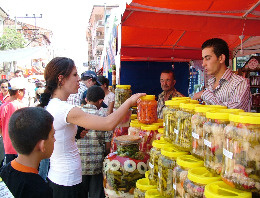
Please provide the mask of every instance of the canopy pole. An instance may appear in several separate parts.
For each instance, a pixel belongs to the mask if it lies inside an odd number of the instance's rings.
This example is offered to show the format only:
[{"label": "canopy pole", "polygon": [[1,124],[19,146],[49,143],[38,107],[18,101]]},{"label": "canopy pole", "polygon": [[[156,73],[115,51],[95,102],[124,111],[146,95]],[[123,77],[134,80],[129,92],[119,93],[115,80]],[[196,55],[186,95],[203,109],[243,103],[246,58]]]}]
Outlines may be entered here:
[{"label": "canopy pole", "polygon": [[256,3],[256,4],[251,7],[242,17],[242,18],[246,18],[248,14],[249,14],[260,4],[260,0]]}]

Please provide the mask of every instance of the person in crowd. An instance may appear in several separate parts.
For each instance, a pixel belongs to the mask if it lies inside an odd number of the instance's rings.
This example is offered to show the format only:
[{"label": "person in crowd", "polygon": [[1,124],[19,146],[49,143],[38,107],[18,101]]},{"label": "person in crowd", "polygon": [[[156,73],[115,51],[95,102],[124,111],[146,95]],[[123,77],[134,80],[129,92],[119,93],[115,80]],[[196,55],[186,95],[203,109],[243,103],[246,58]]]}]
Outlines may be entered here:
[{"label": "person in crowd", "polygon": [[7,101],[9,101],[10,96],[8,90],[8,89],[10,86],[10,84],[9,84],[7,79],[3,79],[0,81],[1,89],[0,96],[0,100],[2,104]]},{"label": "person in crowd", "polygon": [[228,68],[229,64],[229,48],[227,43],[223,40],[219,38],[213,38],[206,41],[202,44],[202,54],[203,62],[202,66],[204,67],[207,74],[213,76],[208,81],[208,86],[206,89],[194,94],[193,99],[201,99],[210,105],[223,105],[229,108],[235,108],[242,109],[246,111],[251,111],[251,96],[249,80],[235,74]]},{"label": "person in crowd", "polygon": [[174,86],[176,82],[174,74],[175,73],[171,70],[164,70],[161,72],[160,79],[161,87],[163,91],[162,93],[158,95],[157,112],[158,118],[161,119],[163,118],[163,109],[165,106],[165,101],[172,99],[174,97],[183,97],[184,95],[177,91]]},{"label": "person in crowd", "polygon": [[104,103],[108,106],[107,109],[107,115],[111,114],[113,112],[115,100],[115,94],[108,89],[109,87],[109,82],[108,78],[107,78],[103,76],[98,76],[97,78],[100,83],[102,84],[101,87],[104,90],[105,94]]},{"label": "person in crowd", "polygon": [[42,108],[38,107],[27,107],[15,111],[12,115],[9,122],[9,130],[10,138],[15,149],[19,154],[17,158],[11,161],[11,163],[7,164],[0,169],[0,176],[14,197],[19,198],[35,197],[40,198],[53,198],[52,189],[43,180],[38,173],[38,167],[41,159],[49,158],[53,152],[55,139],[54,137],[53,120],[53,116],[49,112]]},{"label": "person in crowd", "polygon": [[25,77],[23,75],[23,71],[21,70],[16,70],[14,73],[14,78],[19,77],[23,77],[21,78]]},{"label": "person in crowd", "polygon": [[[109,153],[110,149],[110,143],[112,138],[113,132],[109,131],[89,130],[83,139],[77,140],[77,144],[81,158],[82,168],[82,179],[83,189],[85,197],[105,198],[103,184],[103,176],[102,171],[104,156]],[[103,99],[104,101],[105,93],[101,87],[94,85],[88,89],[87,95],[85,99],[87,104],[83,106],[83,111],[88,113],[105,117],[106,115],[103,111],[99,111],[102,105]]]},{"label": "person in crowd", "polygon": [[53,190],[54,197],[70,198],[79,197],[84,197],[82,189],[82,174],[81,161],[75,139],[75,137],[77,130],[77,125],[87,129],[103,131],[109,131],[114,129],[126,114],[131,106],[136,105],[137,100],[142,96],[147,95],[143,93],[134,94],[121,105],[119,109],[106,117],[102,117],[86,113],[80,108],[67,102],[69,95],[77,93],[80,79],[77,73],[77,70],[73,60],[65,57],[56,57],[49,62],[45,68],[44,77],[46,81],[46,88],[41,98],[41,102],[40,106],[43,107],[53,115],[54,119],[54,126],[56,142],[54,144],[54,151],[50,158],[50,167],[48,175],[49,184]]},{"label": "person in crowd", "polygon": [[101,83],[97,80],[97,76],[95,72],[93,71],[85,71],[85,72],[81,74],[81,78],[80,87],[78,91],[79,92],[75,94],[71,94],[68,98],[67,102],[70,104],[80,106],[81,104],[81,100],[85,98],[83,98],[83,93],[90,87],[94,85],[101,85]]},{"label": "person in crowd", "polygon": [[3,104],[0,108],[0,127],[3,139],[4,146],[5,152],[5,161],[6,165],[8,163],[17,157],[17,153],[12,144],[9,136],[8,129],[9,120],[12,114],[18,109],[25,107],[22,101],[25,92],[26,84],[23,78],[14,78],[10,80],[10,87],[9,91],[10,97],[10,101]]}]

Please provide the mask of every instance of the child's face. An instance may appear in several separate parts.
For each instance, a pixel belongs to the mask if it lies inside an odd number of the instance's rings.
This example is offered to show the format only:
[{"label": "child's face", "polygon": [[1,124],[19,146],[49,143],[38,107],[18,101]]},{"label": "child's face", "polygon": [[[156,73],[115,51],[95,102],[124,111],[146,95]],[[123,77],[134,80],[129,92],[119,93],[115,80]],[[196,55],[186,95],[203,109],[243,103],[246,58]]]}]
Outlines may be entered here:
[{"label": "child's face", "polygon": [[54,143],[56,140],[54,136],[55,132],[54,127],[53,129],[53,125],[52,128],[50,132],[47,140],[45,140],[45,152],[46,156],[44,157],[49,158],[50,158],[51,154],[52,155],[54,147]]}]

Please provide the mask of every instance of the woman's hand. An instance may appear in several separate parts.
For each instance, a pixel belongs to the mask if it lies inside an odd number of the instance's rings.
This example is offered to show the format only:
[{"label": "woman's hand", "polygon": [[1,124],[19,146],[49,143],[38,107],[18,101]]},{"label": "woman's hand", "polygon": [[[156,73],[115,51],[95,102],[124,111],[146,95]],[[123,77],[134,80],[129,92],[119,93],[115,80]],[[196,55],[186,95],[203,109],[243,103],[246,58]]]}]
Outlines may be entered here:
[{"label": "woman's hand", "polygon": [[139,98],[146,95],[146,93],[137,93],[133,95],[127,100],[130,100],[131,104],[131,106],[136,106],[136,104]]}]

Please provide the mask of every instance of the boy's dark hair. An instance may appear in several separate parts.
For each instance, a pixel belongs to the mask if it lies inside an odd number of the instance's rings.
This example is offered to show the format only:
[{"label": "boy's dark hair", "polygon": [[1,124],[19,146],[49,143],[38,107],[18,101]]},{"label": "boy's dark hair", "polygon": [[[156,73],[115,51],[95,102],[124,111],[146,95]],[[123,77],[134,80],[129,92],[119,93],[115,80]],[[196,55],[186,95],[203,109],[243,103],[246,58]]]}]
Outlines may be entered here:
[{"label": "boy's dark hair", "polygon": [[213,47],[213,51],[216,56],[218,57],[222,55],[223,54],[224,54],[226,59],[225,60],[225,65],[228,66],[229,66],[229,48],[227,43],[223,39],[217,38],[214,38],[207,40],[203,43],[201,49],[202,47],[202,51],[205,48],[209,47]]},{"label": "boy's dark hair", "polygon": [[96,102],[101,99],[104,99],[105,95],[105,93],[103,89],[100,86],[94,85],[92,86],[89,88],[88,88],[86,97],[87,101],[94,102]]},{"label": "boy's dark hair", "polygon": [[8,83],[8,87],[10,85],[8,80],[6,79],[1,79],[0,81],[0,85],[3,83]]},{"label": "boy's dark hair", "polygon": [[22,72],[23,74],[23,71],[21,70],[16,70],[14,73],[14,74]]},{"label": "boy's dark hair", "polygon": [[17,90],[15,90],[9,89],[8,91],[10,95],[11,96],[17,95],[15,94],[19,91]]},{"label": "boy's dark hair", "polygon": [[54,118],[50,113],[43,108],[37,107],[25,107],[14,112],[11,117],[9,121],[9,129],[8,127],[9,134],[12,144],[16,151],[20,154],[28,155],[32,152],[36,145],[40,140],[47,140],[50,132],[51,131]]},{"label": "boy's dark hair", "polygon": [[173,70],[164,70],[160,73],[171,73],[173,77],[173,80],[175,80],[175,76]]}]

